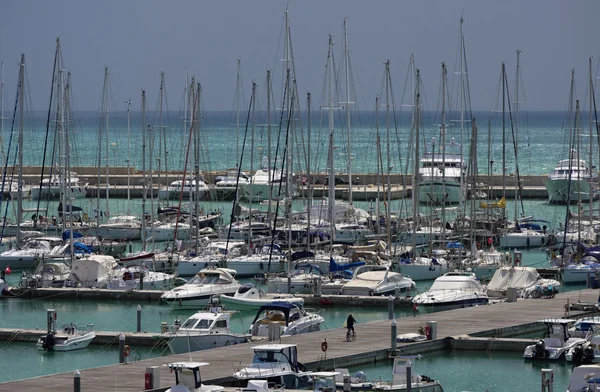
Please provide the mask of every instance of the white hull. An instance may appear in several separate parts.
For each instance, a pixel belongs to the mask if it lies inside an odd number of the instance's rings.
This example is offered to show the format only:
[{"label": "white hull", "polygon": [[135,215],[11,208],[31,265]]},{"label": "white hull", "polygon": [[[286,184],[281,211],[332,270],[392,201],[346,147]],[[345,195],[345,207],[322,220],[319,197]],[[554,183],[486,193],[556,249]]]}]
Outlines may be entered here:
[{"label": "white hull", "polygon": [[457,204],[465,200],[465,188],[461,188],[459,180],[451,180],[447,179],[445,182],[438,180],[433,182],[425,180],[420,183],[419,190],[419,201],[423,203],[439,205],[444,204]]},{"label": "white hull", "polygon": [[258,299],[254,298],[243,298],[227,296],[221,295],[220,300],[221,304],[227,309],[243,311],[251,310],[254,311],[258,310],[261,306],[275,301],[279,302],[283,302],[299,304],[303,304],[304,300],[301,298],[291,297],[269,296],[265,298]]},{"label": "white hull", "polygon": [[[60,335],[56,337],[56,343],[53,347],[51,351],[71,351],[80,349],[87,348],[92,341],[95,337],[95,332],[89,332],[83,335],[75,336],[71,336],[65,337]],[[44,350],[43,343],[42,339],[39,339],[36,345],[39,350]]]},{"label": "white hull", "polygon": [[588,181],[584,179],[578,180],[572,179],[570,187],[570,198],[569,195],[569,179],[545,179],[544,184],[548,193],[548,199],[550,202],[561,203],[567,203],[568,200],[571,203],[576,203],[579,201],[585,202],[590,201],[590,185]]},{"label": "white hull", "polygon": [[[196,194],[196,190],[189,191],[185,191],[181,197],[181,193],[181,190],[177,190],[159,189],[158,195],[160,200],[180,200],[180,198],[185,201],[188,200],[195,200]],[[201,201],[205,199],[207,193],[208,193],[206,189],[200,189],[198,192],[198,200]]]},{"label": "white hull", "polygon": [[272,273],[278,273],[286,270],[287,262],[282,263],[279,261],[279,257],[273,257],[269,268],[269,263],[268,256],[265,260],[245,261],[227,260],[227,268],[235,269],[237,273],[236,276],[240,276],[251,277],[269,272]]},{"label": "white hull", "polygon": [[204,350],[219,347],[240,344],[248,341],[248,337],[243,335],[229,334],[223,334],[211,333],[211,334],[179,336],[169,338],[168,344],[171,354],[181,354],[196,351]]},{"label": "white hull", "polygon": [[590,279],[595,277],[597,273],[600,273],[600,269],[592,268],[566,268],[562,270],[562,282],[569,284],[581,283],[585,283]]},{"label": "white hull", "polygon": [[196,261],[192,261],[186,260],[178,262],[176,268],[178,276],[194,276],[202,269],[219,265],[219,256],[214,256],[216,257],[206,258],[206,260]]},{"label": "white hull", "polygon": [[512,249],[515,248],[520,248],[541,247],[545,243],[549,236],[544,236],[543,234],[532,231],[528,232],[514,233],[506,233],[500,237],[500,247]]},{"label": "white hull", "polygon": [[450,271],[450,269],[447,263],[443,263],[442,265],[435,265],[413,264],[402,264],[404,263],[398,265],[398,269],[397,272],[399,272],[415,281],[428,280],[433,280],[442,275]]},{"label": "white hull", "polygon": [[[40,186],[32,186],[31,191],[31,199],[36,200],[56,199],[60,198],[61,188],[53,186],[49,187],[44,185],[40,190]],[[87,186],[75,186],[71,188],[71,197],[77,199],[82,199],[86,197],[87,191]]]},{"label": "white hull", "polygon": [[97,236],[103,239],[105,238],[120,241],[138,240],[141,239],[141,228],[121,228],[103,227],[101,226],[96,229]]},{"label": "white hull", "polygon": [[[175,224],[171,225],[162,225],[146,229],[145,236],[146,239],[152,238],[153,240],[158,242],[173,241],[175,237]],[[177,240],[185,240],[191,238],[191,228],[186,224],[184,225],[180,224],[177,228]]]}]

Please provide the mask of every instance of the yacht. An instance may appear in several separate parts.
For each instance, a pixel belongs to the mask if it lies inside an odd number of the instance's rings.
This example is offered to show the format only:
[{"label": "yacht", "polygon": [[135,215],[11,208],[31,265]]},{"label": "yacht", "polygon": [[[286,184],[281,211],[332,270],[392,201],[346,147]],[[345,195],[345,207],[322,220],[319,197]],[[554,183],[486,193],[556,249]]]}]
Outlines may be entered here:
[{"label": "yacht", "polygon": [[52,309],[48,309],[48,318],[52,316],[51,323],[48,327],[47,334],[39,338],[36,344],[38,350],[51,351],[71,351],[86,348],[91,342],[95,338],[95,334],[93,330],[93,324],[88,324],[82,327],[73,323],[63,324],[57,332],[56,323],[56,312]]},{"label": "yacht", "polygon": [[400,273],[391,271],[389,267],[370,265],[355,268],[352,279],[342,286],[340,291],[342,295],[356,295],[361,296],[384,295],[394,295],[398,292],[402,293],[412,291],[415,287],[415,282],[410,278]]},{"label": "yacht", "polygon": [[466,189],[461,182],[461,178],[466,174],[466,167],[460,154],[455,154],[433,153],[429,152],[424,154],[421,160],[421,167],[419,170],[420,184],[419,201],[423,203],[436,205],[451,204],[456,204],[465,199]]},{"label": "yacht", "polygon": [[220,200],[232,198],[235,194],[237,188],[238,199],[247,193],[247,188],[250,182],[250,177],[246,174],[242,172],[238,173],[237,169],[232,169],[227,171],[225,176],[218,178],[215,184],[215,191]]},{"label": "yacht", "polygon": [[181,196],[184,200],[195,199],[197,192],[199,200],[204,200],[209,190],[208,186],[200,179],[197,180],[193,178],[186,178],[183,187],[183,180],[178,180],[171,182],[167,188],[159,190],[159,199],[164,200],[179,200]]},{"label": "yacht", "polygon": [[26,270],[32,267],[37,260],[43,257],[50,255],[54,248],[62,243],[62,239],[59,237],[38,237],[29,239],[18,249],[11,249],[0,253],[0,269],[5,269],[8,265],[15,270]]},{"label": "yacht", "polygon": [[162,331],[161,337],[166,339],[170,352],[174,355],[224,346],[233,345],[247,342],[251,336],[247,334],[237,334],[232,332],[230,326],[231,312],[223,312],[221,307],[214,306],[209,309],[195,313],[186,320],[179,327],[177,324],[169,331]]},{"label": "yacht", "polygon": [[203,307],[208,304],[212,296],[218,296],[222,294],[229,295],[234,295],[240,285],[235,278],[236,271],[231,269],[223,268],[206,268],[199,271],[194,278],[189,281],[189,283],[183,285],[175,288],[162,294],[161,298],[164,302],[173,307],[197,309]]},{"label": "yacht", "polygon": [[269,325],[274,323],[279,325],[280,332],[279,336],[290,335],[294,335],[311,332],[319,331],[325,319],[319,314],[312,312],[307,312],[300,303],[280,302],[272,302],[261,306],[258,311],[249,329],[252,338],[264,337],[265,338],[269,336]]},{"label": "yacht", "polygon": [[583,365],[572,368],[571,378],[566,392],[582,392],[587,391],[592,392],[596,392],[600,390],[600,365],[594,364],[596,365]]},{"label": "yacht", "polygon": [[106,288],[112,290],[136,290],[140,289],[155,290],[168,290],[172,288],[176,285],[176,279],[180,279],[185,282],[183,279],[174,277],[174,275],[161,272],[156,272],[151,270],[143,264],[133,264],[125,267],[118,267],[112,270],[108,281],[107,282]]},{"label": "yacht", "polygon": [[544,183],[548,193],[548,200],[553,203],[575,203],[580,201],[585,202],[592,200],[596,197],[592,189],[591,181],[597,178],[597,173],[592,173],[586,161],[579,159],[579,155],[577,151],[571,149],[569,159],[559,161],[553,172],[548,176]]},{"label": "yacht", "polygon": [[489,297],[502,298],[506,298],[508,289],[515,289],[519,298],[527,298],[537,287],[546,288],[550,288],[557,292],[560,287],[560,282],[553,279],[545,279],[540,276],[536,268],[530,267],[511,266],[511,267],[506,266],[500,268],[496,271],[487,285],[487,293]]},{"label": "yacht", "polygon": [[269,272],[274,273],[281,272],[287,264],[287,258],[281,248],[278,244],[269,244],[259,247],[254,247],[250,250],[254,252],[247,255],[240,255],[236,257],[227,258],[227,266],[237,271],[238,276],[250,277]]},{"label": "yacht", "polygon": [[442,253],[432,255],[431,257],[425,254],[420,255],[414,256],[415,252],[407,252],[400,256],[396,265],[398,266],[398,271],[416,281],[423,280],[432,280],[450,271],[450,263],[444,258]]},{"label": "yacht", "polygon": [[93,254],[73,259],[71,270],[65,281],[65,287],[90,288],[101,288],[105,286],[110,279],[112,271],[120,268],[114,257],[106,255],[100,255]]},{"label": "yacht", "polygon": [[436,310],[444,310],[489,304],[489,299],[485,289],[476,277],[475,273],[469,272],[449,272],[436,279],[428,291],[418,295],[413,298],[413,303],[422,306]]},{"label": "yacht", "polygon": [[100,224],[97,228],[97,236],[102,239],[107,238],[114,240],[126,241],[133,240],[137,240],[141,238],[141,231],[142,223],[140,219],[135,216],[124,215],[126,216],[117,216],[109,218],[106,223]]},{"label": "yacht", "polygon": [[266,344],[253,347],[254,356],[251,364],[236,371],[233,375],[238,384],[245,386],[248,381],[260,379],[275,383],[279,385],[285,385],[287,389],[299,389],[307,387],[309,383],[311,372],[306,371],[304,366],[298,360],[297,345],[293,344]]},{"label": "yacht", "polygon": [[199,254],[189,258],[179,261],[176,268],[179,276],[195,276],[200,269],[218,265],[221,260],[230,257],[240,256],[246,248],[247,243],[240,241],[211,241],[204,244],[203,251]]},{"label": "yacht", "polygon": [[175,373],[175,384],[166,390],[166,392],[223,392],[225,388],[217,385],[208,385],[202,384],[202,380],[200,372],[200,368],[209,365],[209,363],[203,362],[175,362],[167,365],[171,371]]},{"label": "yacht", "polygon": [[277,295],[265,293],[263,289],[256,287],[251,282],[240,286],[239,288],[233,296],[221,295],[220,297],[220,301],[226,308],[238,310],[242,311],[251,310],[255,311],[264,305],[277,301],[277,302],[296,303],[300,305],[304,305],[304,299],[302,298],[291,295]]},{"label": "yacht", "polygon": [[31,196],[33,200],[59,199],[61,192],[67,186],[71,188],[71,198],[78,199],[85,198],[87,191],[88,183],[82,183],[76,173],[71,173],[68,179],[64,179],[62,174],[54,174],[49,178],[42,179],[40,186],[35,186],[31,187]]},{"label": "yacht", "polygon": [[569,319],[544,319],[539,322],[545,324],[547,330],[544,339],[532,345],[527,346],[524,351],[523,357],[526,359],[539,360],[557,360],[562,359],[565,354],[574,346],[585,342],[585,339],[580,337],[571,337],[568,330],[575,320]]},{"label": "yacht", "polygon": [[[322,284],[329,282],[329,278],[325,275],[317,265],[309,263],[297,263],[289,279],[286,272],[268,280],[267,287],[268,292],[273,293],[300,294],[308,294],[312,293],[317,280],[321,281]],[[291,284],[291,291],[288,287],[288,284]]]},{"label": "yacht", "polygon": [[38,263],[32,273],[28,273],[24,271],[21,280],[21,286],[35,289],[40,287],[44,288],[51,287],[64,287],[66,279],[67,279],[70,273],[70,268],[65,259],[56,260],[43,258]]},{"label": "yacht", "polygon": [[566,362],[573,362],[576,364],[585,364],[600,363],[600,336],[598,335],[591,336],[582,343],[577,344],[573,346],[569,349],[565,355]]}]

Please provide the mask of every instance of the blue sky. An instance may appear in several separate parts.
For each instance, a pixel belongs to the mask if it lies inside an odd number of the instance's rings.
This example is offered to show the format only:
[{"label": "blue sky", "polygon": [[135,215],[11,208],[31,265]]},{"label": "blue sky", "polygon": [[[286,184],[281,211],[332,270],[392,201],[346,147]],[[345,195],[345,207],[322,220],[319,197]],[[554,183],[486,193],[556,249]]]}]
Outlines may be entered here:
[{"label": "blue sky", "polygon": [[489,110],[494,102],[502,61],[507,64],[509,83],[513,83],[517,49],[521,50],[522,75],[528,110],[564,110],[567,104],[571,69],[576,69],[577,96],[583,101],[587,100],[587,63],[590,56],[594,56],[594,74],[600,57],[600,25],[597,21],[600,11],[600,2],[592,0],[571,2],[554,0],[509,1],[419,1],[293,0],[288,3],[274,0],[242,1],[140,1],[22,0],[16,1],[0,0],[0,59],[4,62],[5,94],[11,102],[14,98],[20,52],[26,54],[29,87],[34,110],[44,110],[48,103],[55,37],[61,37],[65,66],[72,72],[75,109],[96,111],[100,105],[104,65],[109,65],[116,109],[123,110],[125,99],[132,98],[133,109],[139,108],[140,89],[147,89],[150,109],[154,108],[159,86],[159,71],[166,73],[169,110],[179,110],[186,73],[195,76],[203,86],[205,108],[212,110],[230,110],[234,108],[236,59],[241,58],[245,95],[249,95],[252,79],[264,85],[266,70],[280,68],[282,20],[287,5],[289,12],[299,92],[310,91],[317,102],[321,99],[328,35],[335,37],[337,62],[341,61],[342,23],[347,16],[359,109],[373,109],[375,96],[382,93],[383,63],[389,59],[397,99],[403,87],[410,55],[414,54],[426,88],[425,94],[431,106],[435,106],[439,89],[441,61],[445,61],[452,75],[458,48],[459,20],[463,14],[473,110]]}]

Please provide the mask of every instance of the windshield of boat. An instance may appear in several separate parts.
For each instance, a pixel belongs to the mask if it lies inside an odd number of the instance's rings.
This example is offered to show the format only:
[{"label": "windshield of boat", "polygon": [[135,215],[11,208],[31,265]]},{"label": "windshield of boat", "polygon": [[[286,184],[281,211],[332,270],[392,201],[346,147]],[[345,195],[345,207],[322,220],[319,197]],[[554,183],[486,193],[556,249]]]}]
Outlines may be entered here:
[{"label": "windshield of boat", "polygon": [[221,279],[219,275],[211,274],[207,275],[201,274],[196,276],[188,283],[193,284],[200,284],[204,285],[209,284],[224,284],[229,283],[229,281],[225,279]]},{"label": "windshield of boat", "polygon": [[480,288],[475,281],[444,281],[436,280],[431,287],[430,290],[477,290]]},{"label": "windshield of boat", "polygon": [[287,363],[288,361],[287,357],[281,352],[269,351],[256,350],[254,354],[253,363]]},{"label": "windshield of boat", "polygon": [[181,328],[187,328],[204,329],[208,329],[211,323],[211,320],[204,319],[200,319],[198,323],[198,318],[189,318],[189,319],[185,321]]}]

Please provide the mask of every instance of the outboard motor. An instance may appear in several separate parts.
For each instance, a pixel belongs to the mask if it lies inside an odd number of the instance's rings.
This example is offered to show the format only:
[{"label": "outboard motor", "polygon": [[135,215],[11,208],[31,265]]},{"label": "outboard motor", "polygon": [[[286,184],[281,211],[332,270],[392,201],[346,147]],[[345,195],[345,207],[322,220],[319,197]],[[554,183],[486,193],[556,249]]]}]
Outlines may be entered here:
[{"label": "outboard motor", "polygon": [[535,346],[533,356],[534,359],[543,359],[547,358],[547,352],[545,348],[545,343],[542,339],[535,344]]},{"label": "outboard motor", "polygon": [[359,371],[354,374],[354,378],[355,378],[357,383],[364,383],[367,381],[367,377],[365,373],[361,371]]},{"label": "outboard motor", "polygon": [[584,350],[582,346],[580,345],[578,345],[573,348],[572,359],[574,363],[579,364],[583,362],[584,356]]},{"label": "outboard motor", "polygon": [[47,334],[43,342],[42,348],[47,351],[52,351],[55,345],[55,338],[54,334],[50,332],[50,333]]},{"label": "outboard motor", "polygon": [[583,350],[582,363],[585,364],[592,364],[594,359],[594,351],[592,347],[588,346],[586,346]]}]

